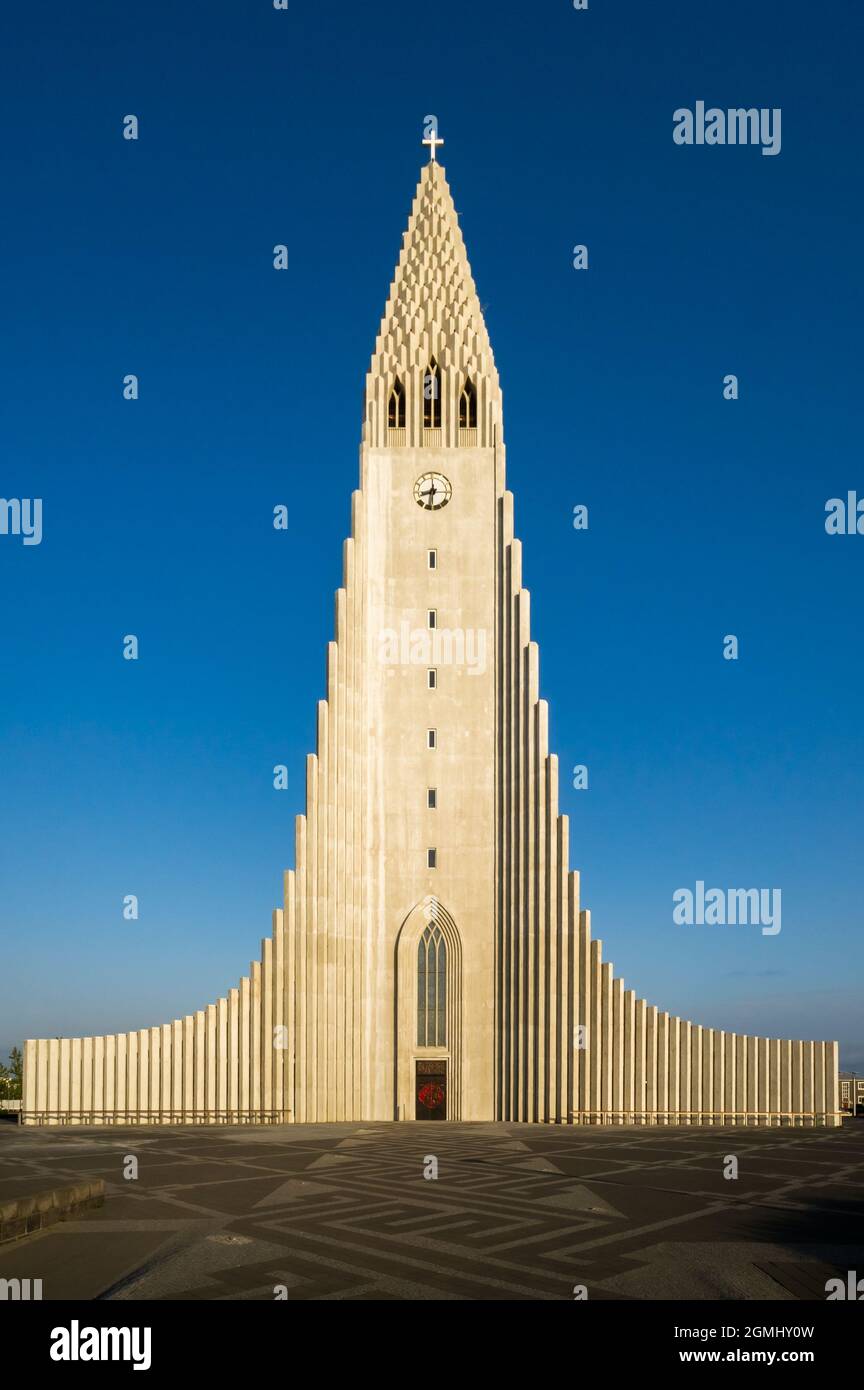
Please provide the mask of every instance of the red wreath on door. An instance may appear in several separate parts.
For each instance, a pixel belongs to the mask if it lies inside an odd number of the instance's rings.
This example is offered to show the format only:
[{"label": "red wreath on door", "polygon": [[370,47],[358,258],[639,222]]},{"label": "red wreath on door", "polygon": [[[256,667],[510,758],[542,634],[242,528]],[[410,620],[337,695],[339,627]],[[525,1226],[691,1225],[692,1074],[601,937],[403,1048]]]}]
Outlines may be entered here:
[{"label": "red wreath on door", "polygon": [[421,1104],[427,1109],[432,1110],[440,1107],[444,1102],[444,1089],[440,1084],[433,1082],[429,1082],[422,1086],[418,1093],[418,1098]]}]

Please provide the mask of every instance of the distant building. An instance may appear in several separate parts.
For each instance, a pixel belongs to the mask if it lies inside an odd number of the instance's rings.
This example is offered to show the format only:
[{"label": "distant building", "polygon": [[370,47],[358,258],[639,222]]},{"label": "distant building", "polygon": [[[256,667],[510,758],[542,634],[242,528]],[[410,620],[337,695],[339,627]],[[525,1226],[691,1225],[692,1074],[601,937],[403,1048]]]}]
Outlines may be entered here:
[{"label": "distant building", "polygon": [[840,1100],[841,1111],[853,1114],[859,1114],[864,1113],[864,1077],[858,1077],[855,1073],[841,1071],[839,1074]]}]

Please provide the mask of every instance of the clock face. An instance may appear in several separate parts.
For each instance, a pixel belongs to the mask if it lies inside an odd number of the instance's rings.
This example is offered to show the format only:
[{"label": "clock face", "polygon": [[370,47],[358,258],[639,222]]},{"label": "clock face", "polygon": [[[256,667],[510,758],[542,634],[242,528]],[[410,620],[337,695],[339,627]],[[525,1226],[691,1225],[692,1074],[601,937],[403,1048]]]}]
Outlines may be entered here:
[{"label": "clock face", "polygon": [[452,494],[452,487],[448,479],[438,472],[427,472],[418,479],[414,486],[414,497],[418,505],[428,510],[436,510],[441,508],[449,502]]}]

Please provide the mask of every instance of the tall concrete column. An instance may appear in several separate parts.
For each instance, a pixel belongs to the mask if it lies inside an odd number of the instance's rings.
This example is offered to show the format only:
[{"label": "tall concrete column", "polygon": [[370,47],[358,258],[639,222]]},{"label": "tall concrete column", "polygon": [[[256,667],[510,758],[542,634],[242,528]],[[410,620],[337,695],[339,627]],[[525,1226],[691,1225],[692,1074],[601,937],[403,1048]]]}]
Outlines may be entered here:
[{"label": "tall concrete column", "polygon": [[649,1115],[649,1123],[657,1124],[656,1112],[657,1108],[658,1034],[658,1012],[656,1006],[647,1006],[646,1013],[645,1107]]},{"label": "tall concrete column", "polygon": [[161,1028],[155,1026],[149,1030],[150,1074],[150,1107],[157,1119],[161,1116],[162,1110],[161,1077]]},{"label": "tall concrete column", "polygon": [[192,1121],[195,1103],[194,1087],[195,1051],[195,1023],[193,1015],[186,1015],[183,1021],[183,1085],[181,1122],[186,1123]]},{"label": "tall concrete column", "polygon": [[702,1098],[703,1124],[710,1125],[715,1122],[712,1115],[714,1088],[713,1063],[715,1042],[714,1037],[714,1030],[704,1027],[702,1037]]},{"label": "tall concrete column", "polygon": [[765,1124],[769,1123],[769,1039],[759,1037],[756,1041],[757,1049],[757,1106],[761,1116],[760,1123]]},{"label": "tall concrete column", "polygon": [[736,1122],[743,1125],[747,1123],[748,1093],[747,1058],[746,1045],[747,1041],[745,1035],[735,1035],[736,1068],[736,1103],[735,1108],[738,1115]]},{"label": "tall concrete column", "polygon": [[737,1089],[736,1066],[737,1055],[735,1033],[726,1033],[724,1039],[724,1109],[723,1124],[733,1125],[737,1122],[735,1118]]},{"label": "tall concrete column", "polygon": [[713,1044],[713,1096],[712,1107],[714,1114],[714,1124],[723,1125],[723,1114],[725,1103],[725,1033],[721,1030],[712,1030]]},{"label": "tall concrete column", "polygon": [[590,1108],[590,1067],[589,1060],[592,1047],[590,1009],[591,966],[590,945],[590,914],[586,909],[579,912],[578,955],[578,1011],[577,1024],[583,1029],[584,1045],[578,1052],[578,1100],[577,1109],[587,1112]]},{"label": "tall concrete column", "polygon": [[635,991],[629,990],[624,992],[624,1078],[623,1109],[625,1123],[633,1123],[636,1105],[635,1097],[636,1075],[636,998]]},{"label": "tall concrete column", "polygon": [[615,1062],[613,1042],[613,1001],[612,997],[613,975],[612,963],[604,963],[601,967],[601,1022],[600,1055],[601,1072],[600,1083],[600,1109],[609,1113],[613,1107],[613,1070]]},{"label": "tall concrete column", "polygon": [[679,1018],[674,1016],[669,1018],[668,1027],[668,1104],[672,1117],[671,1122],[675,1124],[679,1123],[679,1112],[681,1108],[680,1097],[680,1036],[681,1022]]},{"label": "tall concrete column", "polygon": [[804,1121],[804,1042],[792,1042],[792,1095],[793,1123],[797,1125],[803,1125]]},{"label": "tall concrete column", "polygon": [[240,1045],[240,1015],[239,988],[233,988],[229,991],[228,1006],[229,1066],[228,1071],[228,1109],[232,1116],[236,1115],[240,1105],[240,1083],[239,1079]]},{"label": "tall concrete column", "polygon": [[[152,1093],[151,1032],[149,1028],[138,1030],[139,1088],[139,1099],[146,1114],[152,1117],[158,1110],[158,1094],[155,1098]],[[106,1085],[109,1074],[113,1078],[116,1073],[116,1057],[110,1058],[106,1040]]]},{"label": "tall concrete column", "polygon": [[692,1023],[688,1020],[682,1020],[680,1026],[680,1045],[679,1054],[680,1062],[679,1075],[680,1101],[684,1124],[690,1125],[698,1122],[692,1114],[693,1106],[692,1102],[691,1085]]},{"label": "tall concrete column", "polygon": [[646,1054],[647,1041],[646,1004],[645,999],[637,999],[635,1005],[635,1054],[634,1077],[634,1102],[636,1114],[642,1116],[640,1122],[644,1123],[644,1113],[647,1107],[647,1087]]},{"label": "tall concrete column", "polygon": [[747,1063],[747,1077],[746,1110],[752,1113],[749,1121],[758,1125],[758,1064],[757,1041],[756,1037],[748,1036],[745,1040]]},{"label": "tall concrete column", "polygon": [[626,1106],[625,1089],[625,1054],[626,1046],[624,981],[619,977],[612,981],[612,1084],[611,1107],[615,1117],[613,1122],[619,1124],[623,1122],[623,1112]]},{"label": "tall concrete column", "polygon": [[35,1040],[26,1040],[24,1046],[24,1086],[22,1092],[22,1107],[24,1111],[35,1112],[38,1107],[37,1091],[39,1042]]},{"label": "tall concrete column", "polygon": [[101,1122],[100,1112],[104,1112],[104,1073],[105,1037],[96,1037],[93,1041],[93,1107],[94,1113],[97,1117],[97,1122]]},{"label": "tall concrete column", "polygon": [[656,1085],[658,1120],[661,1125],[669,1125],[669,1069],[668,1060],[669,1036],[669,1015],[665,1012],[658,1011],[657,1018],[657,1081]]},{"label": "tall concrete column", "polygon": [[696,1122],[701,1124],[701,1113],[703,1109],[702,1098],[702,1040],[704,1031],[701,1025],[693,1025],[691,1031],[691,1108],[697,1117]]},{"label": "tall concrete column", "polygon": [[780,1040],[771,1038],[768,1042],[768,1102],[767,1107],[770,1113],[769,1124],[780,1124],[778,1117],[781,1107],[780,1080]]},{"label": "tall concrete column", "polygon": [[217,1072],[218,1062],[217,1039],[217,1005],[208,1005],[205,1014],[205,1108],[210,1114],[217,1110]]},{"label": "tall concrete column", "polygon": [[593,939],[591,943],[590,1029],[589,1036],[590,1079],[589,1108],[596,1113],[601,1107],[600,1078],[603,1031],[602,1024],[602,946],[599,940]]},{"label": "tall concrete column", "polygon": [[82,1041],[82,1092],[81,1103],[85,1123],[92,1123],[92,1113],[94,1109],[93,1098],[93,1037],[85,1037]]},{"label": "tall concrete column", "polygon": [[183,1020],[174,1020],[171,1025],[171,1072],[172,1118],[178,1123],[183,1112],[184,1102],[183,1096],[184,1080],[183,1035]]},{"label": "tall concrete column", "polygon": [[781,1110],[786,1116],[784,1123],[791,1123],[789,1116],[793,1108],[793,1091],[792,1076],[793,1066],[792,1061],[793,1045],[790,1040],[780,1040],[780,1090]]},{"label": "tall concrete column", "polygon": [[814,1109],[814,1045],[810,1040],[802,1043],[803,1091],[803,1101],[802,1108],[806,1114],[805,1123],[809,1125],[814,1123],[813,1113]]},{"label": "tall concrete column", "polygon": [[828,1041],[825,1045],[825,1103],[827,1115],[826,1123],[833,1126],[841,1126],[839,1088],[839,1068],[838,1043]]},{"label": "tall concrete column", "polygon": [[817,1041],[812,1044],[813,1052],[813,1094],[815,1117],[815,1123],[823,1123],[826,1109],[825,1098],[825,1043]]},{"label": "tall concrete column", "polygon": [[113,1109],[118,1117],[126,1115],[128,1108],[128,1034],[118,1034],[115,1040],[115,1057],[113,1070],[115,1074]]},{"label": "tall concrete column", "polygon": [[218,1050],[217,1069],[217,1090],[216,1103],[217,1113],[223,1116],[228,1109],[228,1074],[229,1066],[228,1049],[229,1045],[228,1032],[228,999],[224,997],[218,1001],[217,1010],[217,1046]]},{"label": "tall concrete column", "polygon": [[81,1038],[70,1038],[68,1054],[69,1076],[69,1088],[68,1093],[70,1111],[76,1114],[80,1113],[81,1054]]}]

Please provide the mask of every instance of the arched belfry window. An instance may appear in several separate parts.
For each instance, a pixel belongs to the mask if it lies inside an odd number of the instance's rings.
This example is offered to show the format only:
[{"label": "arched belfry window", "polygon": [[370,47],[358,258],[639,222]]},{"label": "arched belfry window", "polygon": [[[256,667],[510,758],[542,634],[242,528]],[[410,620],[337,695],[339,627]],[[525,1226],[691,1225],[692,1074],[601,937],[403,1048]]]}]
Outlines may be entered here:
[{"label": "arched belfry window", "polygon": [[405,429],[405,393],[400,379],[396,377],[389,396],[388,413],[388,428],[393,429]]},{"label": "arched belfry window", "polygon": [[423,384],[423,420],[424,428],[441,428],[441,394],[440,369],[433,356],[424,375]]},{"label": "arched belfry window", "polygon": [[459,399],[459,429],[475,429],[477,425],[477,405],[476,390],[470,378],[466,378]]},{"label": "arched belfry window", "polygon": [[418,976],[417,1043],[420,1047],[446,1045],[446,1009],[447,947],[442,933],[438,925],[429,925],[424,931],[418,946]]}]

